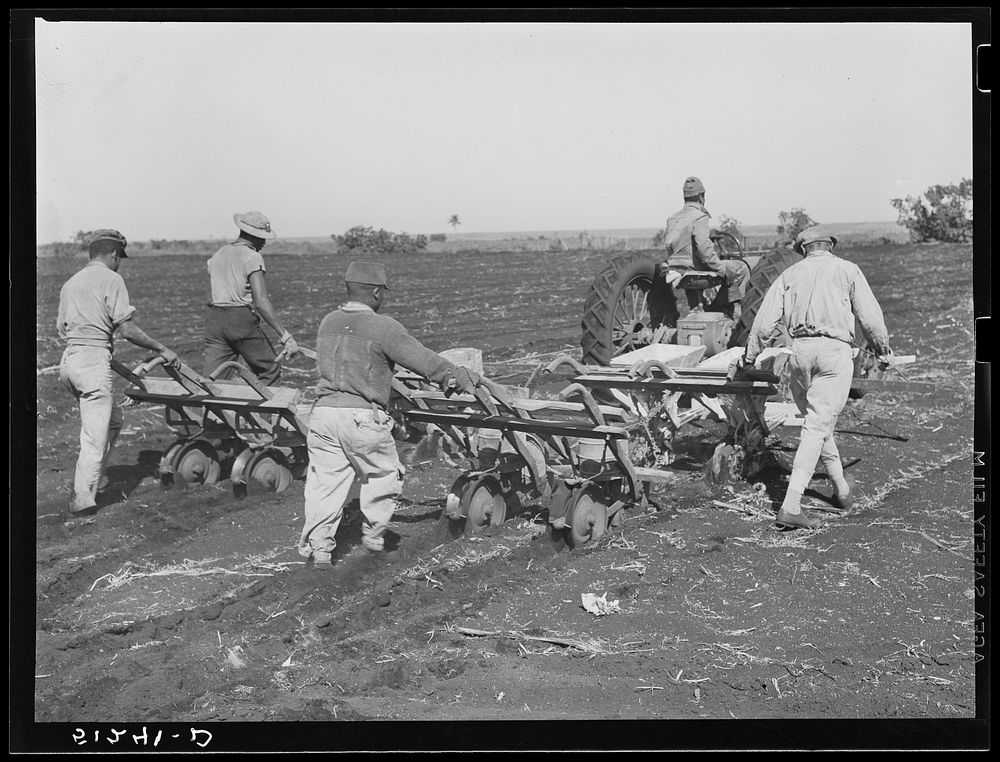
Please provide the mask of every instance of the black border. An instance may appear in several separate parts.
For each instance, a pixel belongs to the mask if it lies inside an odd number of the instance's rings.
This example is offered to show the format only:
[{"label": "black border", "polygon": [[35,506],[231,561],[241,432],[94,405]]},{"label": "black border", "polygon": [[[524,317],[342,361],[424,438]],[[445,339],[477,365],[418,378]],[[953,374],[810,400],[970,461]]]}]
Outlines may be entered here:
[{"label": "black border", "polygon": [[[11,293],[9,319],[10,373],[10,646],[10,752],[151,752],[153,747],[76,745],[73,741],[74,728],[108,731],[109,724],[34,723],[33,712],[35,517],[33,483],[37,439],[33,437],[36,408],[31,344],[17,333],[25,315],[34,314],[35,178],[34,91],[34,22],[37,17],[53,21],[260,22],[567,22],[955,22],[972,24],[972,61],[975,74],[977,45],[991,43],[990,7],[934,8],[798,8],[742,9],[701,7],[690,9],[337,9],[19,9],[10,11],[10,263]],[[205,752],[324,751],[579,750],[802,750],[968,750],[989,748],[991,647],[990,634],[991,375],[989,362],[976,362],[975,450],[986,453],[975,474],[982,478],[984,502],[975,504],[976,518],[986,537],[977,541],[977,570],[985,575],[977,601],[983,635],[976,685],[977,716],[966,720],[755,720],[414,722],[342,723],[208,723],[214,739]],[[991,315],[990,214],[991,204],[990,95],[977,92],[973,80],[973,175],[976,210],[974,237],[974,310],[977,318]],[[155,732],[190,734],[190,724],[146,724],[151,739]],[[157,752],[200,751],[191,744],[186,748],[175,744],[158,747]],[[141,734],[143,725],[127,722],[113,727]]]}]

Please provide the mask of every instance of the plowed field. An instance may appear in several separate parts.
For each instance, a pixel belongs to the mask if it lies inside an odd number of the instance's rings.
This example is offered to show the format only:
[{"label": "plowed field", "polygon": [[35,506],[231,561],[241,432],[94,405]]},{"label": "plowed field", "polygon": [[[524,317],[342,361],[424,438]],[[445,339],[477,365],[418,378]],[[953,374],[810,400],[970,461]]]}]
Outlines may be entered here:
[{"label": "plowed field", "polygon": [[[66,509],[79,429],[74,403],[51,370],[38,374],[34,712],[37,722],[197,722],[226,738],[222,721],[639,719],[968,718],[975,716],[974,613],[972,247],[886,245],[841,252],[863,267],[883,307],[897,354],[919,354],[908,376],[938,383],[935,393],[874,393],[850,403],[839,423],[838,444],[859,486],[855,507],[815,532],[778,532],[748,483],[710,490],[700,473],[718,431],[693,427],[682,442],[675,486],[654,492],[652,511],[631,511],[622,529],[581,550],[556,548],[546,532],[544,506],[527,506],[503,526],[453,539],[439,525],[444,495],[457,474],[448,463],[400,444],[409,474],[384,556],[360,552],[358,501],[349,503],[333,569],[315,570],[294,552],[302,516],[302,486],[235,499],[228,482],[164,491],[154,473],[160,454],[174,440],[158,409],[130,405],[109,473],[110,485],[97,515],[72,519]],[[542,393],[558,390],[534,371],[560,349],[578,354],[579,318],[587,287],[608,253],[566,252],[555,254],[426,254],[388,264],[392,291],[386,310],[431,348],[479,347],[489,376]],[[199,369],[207,278],[202,257],[129,258],[121,267],[142,327]],[[322,316],[340,302],[345,256],[282,255],[265,250],[270,294],[288,329],[310,347]],[[83,262],[48,259],[37,264],[37,369],[57,365],[61,353],[54,327],[59,287]],[[407,735],[386,737],[375,725],[356,741],[361,748],[408,749]],[[606,747],[607,742],[573,732],[537,741],[569,748]],[[790,464],[799,430],[779,428],[772,445],[780,462]],[[619,602],[619,611],[598,618],[580,605],[588,591]],[[307,387],[313,382],[308,363],[299,359],[286,369],[285,384]],[[130,366],[144,359],[140,350],[121,340],[115,356]],[[503,728],[489,727],[482,745],[516,746]],[[611,746],[675,746],[684,741],[622,738]],[[440,732],[439,749],[463,733],[459,724]]]}]

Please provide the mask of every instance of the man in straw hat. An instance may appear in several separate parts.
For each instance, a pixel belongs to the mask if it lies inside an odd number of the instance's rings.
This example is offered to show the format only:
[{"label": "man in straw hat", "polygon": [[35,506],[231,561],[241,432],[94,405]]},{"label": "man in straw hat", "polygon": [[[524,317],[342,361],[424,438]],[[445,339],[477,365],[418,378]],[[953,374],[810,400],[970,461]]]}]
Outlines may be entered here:
[{"label": "man in straw hat", "polygon": [[238,239],[222,247],[208,260],[207,267],[210,275],[211,299],[205,323],[204,358],[204,374],[209,375],[225,362],[242,358],[257,377],[268,386],[276,383],[280,374],[280,366],[276,361],[277,353],[259,324],[261,316],[276,332],[283,347],[283,356],[290,357],[299,351],[297,343],[281,323],[268,295],[265,280],[265,266],[260,251],[268,240],[275,237],[268,218],[259,212],[235,213],[233,219],[240,231]]},{"label": "man in straw hat", "polygon": [[739,259],[720,259],[710,233],[710,215],[705,207],[705,187],[700,179],[692,176],[685,179],[682,188],[684,206],[667,219],[665,231],[665,244],[668,254],[666,265],[698,270],[708,270],[720,273],[725,277],[724,295],[727,306],[724,311],[732,320],[739,320],[741,313],[741,304],[750,272],[747,264]]},{"label": "man in straw hat", "polygon": [[101,229],[94,232],[88,244],[90,262],[65,282],[60,293],[56,331],[66,345],[60,364],[60,380],[77,400],[81,420],[80,449],[75,471],[70,511],[76,515],[95,512],[97,496],[104,480],[104,472],[113,446],[122,425],[122,411],[113,399],[111,363],[115,330],[132,344],[157,352],[171,366],[178,366],[179,360],[175,353],[143,332],[132,319],[136,308],[131,305],[124,281],[118,270],[122,259],[127,257],[125,236],[115,229]]},{"label": "man in straw hat", "polygon": [[393,420],[386,411],[395,365],[400,365],[443,387],[471,391],[481,382],[477,372],[456,365],[423,346],[397,320],[381,314],[388,288],[384,264],[369,262],[351,262],[345,275],[347,302],[324,317],[317,334],[317,362],[321,378],[317,386],[317,398],[310,417],[307,441],[309,460],[304,493],[305,522],[298,545],[299,553],[319,565],[329,565],[336,545],[335,537],[349,492],[356,476],[361,478],[360,507],[363,515],[362,544],[369,552],[384,550],[384,536],[402,490],[403,467],[399,460],[392,434]]},{"label": "man in straw hat", "polygon": [[862,271],[857,265],[833,255],[838,239],[817,225],[800,232],[793,247],[804,259],[785,270],[771,286],[756,315],[744,355],[737,363],[738,367],[752,365],[765,346],[773,343],[783,329],[791,338],[790,375],[794,401],[805,418],[785,497],[777,515],[776,523],[783,528],[817,528],[821,522],[803,512],[800,505],[801,498],[813,475],[817,461],[821,461],[834,486],[833,503],[846,511],[853,501],[851,486],[845,476],[834,435],[837,419],[847,401],[854,372],[852,346],[856,317],[884,368],[892,354],[882,311]]}]

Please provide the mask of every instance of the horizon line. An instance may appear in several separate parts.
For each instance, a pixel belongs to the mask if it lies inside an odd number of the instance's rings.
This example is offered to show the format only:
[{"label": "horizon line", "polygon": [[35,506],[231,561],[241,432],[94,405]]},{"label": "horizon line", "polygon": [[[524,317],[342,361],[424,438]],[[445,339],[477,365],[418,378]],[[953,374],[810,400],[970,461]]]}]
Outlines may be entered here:
[{"label": "horizon line", "polygon": [[[508,230],[483,230],[443,233],[453,240],[459,238],[469,241],[471,236],[499,236],[510,238],[521,236],[545,234],[550,235],[579,235],[583,233],[590,235],[598,235],[605,233],[628,231],[659,231],[661,227],[636,227],[589,228],[585,227],[571,228],[547,228]],[[134,244],[154,240],[177,241],[212,241],[229,239],[230,235],[208,236],[161,238],[153,236],[131,239]],[[873,220],[871,221],[858,221],[817,223],[829,226],[864,225],[889,225],[900,226],[897,220]],[[311,240],[332,238],[333,234],[324,235],[278,235],[275,240]],[[766,228],[777,229],[777,223],[740,223],[741,228]],[[75,243],[71,240],[55,240],[42,243],[36,241],[36,246],[47,246],[56,244]],[[414,236],[419,235],[438,235],[442,233],[410,233],[405,230],[397,233]],[[640,234],[630,237],[646,237]]]}]

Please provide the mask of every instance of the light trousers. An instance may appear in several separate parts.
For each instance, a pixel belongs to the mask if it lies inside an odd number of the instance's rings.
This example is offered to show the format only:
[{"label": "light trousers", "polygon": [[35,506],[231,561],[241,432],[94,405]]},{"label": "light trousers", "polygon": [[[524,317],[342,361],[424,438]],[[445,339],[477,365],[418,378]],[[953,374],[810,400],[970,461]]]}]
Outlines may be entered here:
[{"label": "light trousers", "polygon": [[742,260],[724,259],[721,263],[721,272],[726,276],[726,283],[723,287],[727,302],[731,303],[743,300],[750,275],[750,269]]},{"label": "light trousers", "polygon": [[383,536],[396,508],[396,500],[401,493],[404,469],[399,460],[392,434],[393,421],[386,413],[368,408],[340,408],[315,406],[310,415],[307,442],[309,461],[304,492],[305,502],[305,520],[298,546],[299,553],[305,557],[332,552],[336,545],[335,536],[343,515],[343,509],[355,478],[361,478],[360,506],[364,519],[362,527],[362,541],[368,548],[379,549],[383,546]]},{"label": "light trousers", "polygon": [[828,473],[833,469],[841,473],[840,455],[834,440],[834,432],[838,417],[848,400],[853,374],[853,361],[850,344],[823,336],[793,339],[790,363],[790,386],[794,401],[805,418],[789,481],[789,491],[803,492],[809,484],[818,461],[822,462]]},{"label": "light trousers", "polygon": [[95,505],[98,486],[106,468],[111,451],[122,426],[123,417],[121,408],[114,403],[112,386],[111,351],[105,348],[86,346],[69,346],[65,350],[60,363],[60,380],[77,400],[81,419],[80,448],[74,476],[72,504],[75,509],[84,509]]}]

